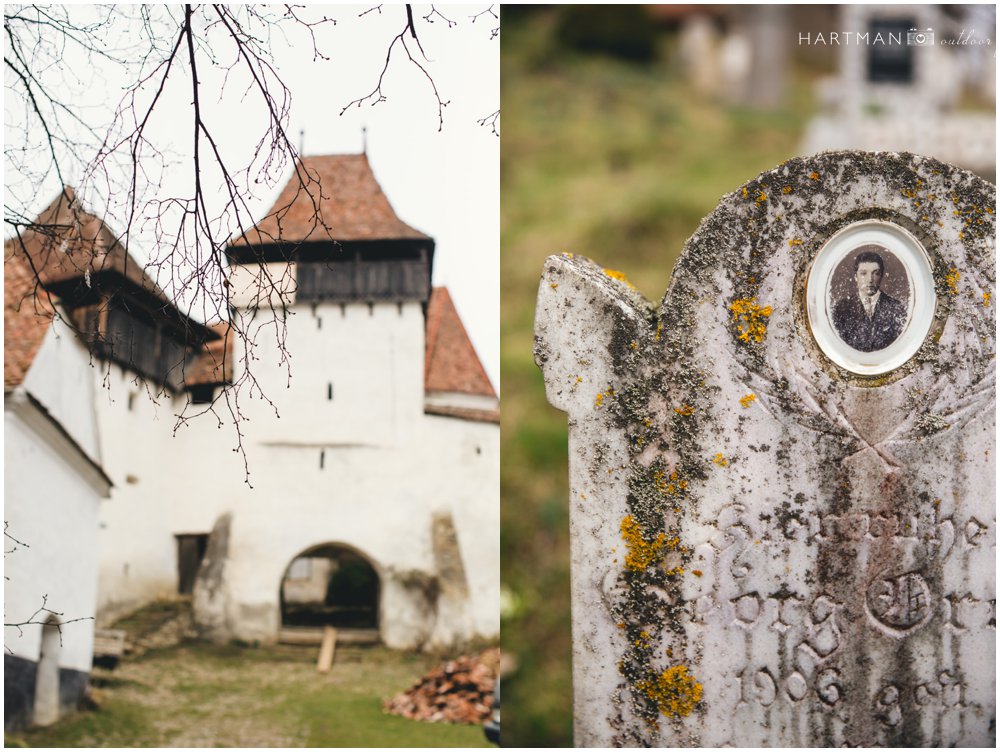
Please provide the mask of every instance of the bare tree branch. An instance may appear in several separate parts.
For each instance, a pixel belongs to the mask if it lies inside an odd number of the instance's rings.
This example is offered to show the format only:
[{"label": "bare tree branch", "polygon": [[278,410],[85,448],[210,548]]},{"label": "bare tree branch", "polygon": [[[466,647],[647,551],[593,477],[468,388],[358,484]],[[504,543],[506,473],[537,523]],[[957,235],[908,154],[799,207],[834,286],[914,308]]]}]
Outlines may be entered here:
[{"label": "bare tree branch", "polygon": [[387,101],[383,88],[385,78],[390,66],[393,50],[398,43],[402,48],[407,58],[421,73],[428,80],[437,103],[438,111],[438,132],[442,131],[444,123],[443,110],[450,103],[443,100],[439,92],[435,81],[425,66],[420,63],[413,55],[407,45],[406,36],[408,32],[415,42],[422,55],[427,59],[418,39],[414,23],[411,4],[407,4],[405,8],[406,12],[406,22],[403,28],[391,41],[387,49],[384,64],[375,87],[371,92],[347,104],[340,112],[341,116],[353,106],[360,108],[362,104],[370,101],[372,106]]},{"label": "bare tree branch", "polygon": [[[48,595],[43,595],[41,605],[28,618],[15,622],[4,622],[4,628],[17,628],[19,638],[24,635],[23,629],[29,625],[47,626],[56,628],[59,634],[60,646],[62,646],[62,630],[64,626],[81,621],[93,621],[95,617],[79,617],[66,620],[62,620],[63,613],[52,610],[47,607]],[[8,654],[13,655],[13,651],[5,645]]]}]

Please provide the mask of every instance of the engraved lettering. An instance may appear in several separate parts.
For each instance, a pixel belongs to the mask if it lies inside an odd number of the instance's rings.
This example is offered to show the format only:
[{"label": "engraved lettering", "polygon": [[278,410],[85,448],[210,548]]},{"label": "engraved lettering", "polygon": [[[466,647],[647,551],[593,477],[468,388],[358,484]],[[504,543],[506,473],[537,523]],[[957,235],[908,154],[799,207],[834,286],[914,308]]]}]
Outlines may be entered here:
[{"label": "engraved lettering", "polygon": [[787,693],[790,699],[797,702],[804,698],[808,690],[808,686],[804,677],[799,672],[793,672],[788,678],[785,683]]},{"label": "engraved lettering", "polygon": [[876,701],[876,716],[880,722],[891,728],[897,726],[900,722],[902,718],[902,712],[899,705],[900,690],[895,685],[889,684],[882,689],[877,696]]},{"label": "engraved lettering", "polygon": [[750,627],[756,622],[761,610],[761,605],[759,596],[755,593],[751,593],[740,597],[733,601],[735,619],[737,624],[744,627]]},{"label": "engraved lettering", "polygon": [[987,530],[987,526],[977,520],[973,516],[966,525],[965,532],[966,541],[972,546],[978,546],[981,538]]},{"label": "engraved lettering", "polygon": [[753,685],[757,701],[765,707],[769,707],[774,701],[777,695],[777,687],[774,678],[766,668],[757,672],[754,676]]},{"label": "engraved lettering", "polygon": [[831,707],[837,705],[843,694],[843,690],[839,682],[840,677],[839,670],[832,668],[825,668],[818,674],[816,691],[820,700]]},{"label": "engraved lettering", "polygon": [[887,628],[892,632],[900,633],[910,631],[926,623],[931,616],[930,593],[927,584],[919,574],[911,572],[899,576],[879,577],[872,581],[867,590],[865,602],[866,611],[876,624]]}]

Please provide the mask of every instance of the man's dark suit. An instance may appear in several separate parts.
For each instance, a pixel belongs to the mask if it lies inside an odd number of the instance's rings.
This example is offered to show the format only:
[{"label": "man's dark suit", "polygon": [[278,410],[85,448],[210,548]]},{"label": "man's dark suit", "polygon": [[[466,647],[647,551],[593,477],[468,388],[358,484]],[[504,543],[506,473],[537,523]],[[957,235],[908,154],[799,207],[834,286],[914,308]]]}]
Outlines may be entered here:
[{"label": "man's dark suit", "polygon": [[833,314],[833,323],[839,335],[849,346],[864,352],[871,352],[883,349],[892,344],[901,334],[906,318],[905,306],[899,301],[882,292],[874,309],[873,315],[869,318],[859,297],[854,294],[835,303]]}]

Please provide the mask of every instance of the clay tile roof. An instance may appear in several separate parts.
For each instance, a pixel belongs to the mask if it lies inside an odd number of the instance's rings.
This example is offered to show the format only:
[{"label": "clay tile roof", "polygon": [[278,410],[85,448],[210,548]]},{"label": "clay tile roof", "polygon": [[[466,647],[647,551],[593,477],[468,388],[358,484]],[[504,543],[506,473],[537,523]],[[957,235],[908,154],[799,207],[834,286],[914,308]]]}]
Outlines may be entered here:
[{"label": "clay tile roof", "polygon": [[496,394],[468,336],[446,288],[438,286],[432,290],[427,309],[425,365],[425,392],[457,392],[496,398]]},{"label": "clay tile roof", "polygon": [[233,345],[236,333],[232,331],[229,322],[216,322],[207,325],[219,338],[206,342],[196,360],[187,367],[184,376],[185,387],[210,384],[223,384],[232,382],[233,355]]},{"label": "clay tile roof", "polygon": [[28,253],[43,285],[47,287],[82,278],[89,274],[110,272],[120,275],[162,302],[169,303],[168,297],[143,271],[136,261],[130,257],[114,232],[99,218],[83,209],[71,187],[66,187],[35,221],[33,228],[22,233],[22,250]]},{"label": "clay tile roof", "polygon": [[54,315],[53,301],[37,284],[35,275],[22,253],[17,253],[17,240],[7,240],[4,245],[4,388],[6,392],[14,389],[22,383],[45,336]]},{"label": "clay tile roof", "polygon": [[[375,178],[365,154],[302,157],[289,181],[266,217],[243,236],[234,241],[233,245],[270,245],[280,241],[293,243],[331,239],[340,241],[387,240],[426,240],[430,237],[400,221]],[[308,192],[301,187],[299,174],[311,178]],[[316,223],[317,208],[320,222]]]},{"label": "clay tile roof", "polygon": [[[5,241],[4,266],[5,281],[4,310],[5,346],[4,350],[5,392],[15,388],[23,381],[54,315],[53,303],[58,302],[55,290],[62,290],[61,285],[106,274],[125,279],[163,304],[162,311],[203,332],[211,341],[194,366],[200,380],[188,383],[222,383],[221,360],[226,346],[223,340],[214,340],[213,336],[224,334],[229,325],[207,327],[212,332],[206,332],[204,325],[187,318],[129,255],[116,236],[103,221],[83,209],[70,186],[59,195],[19,237]],[[228,358],[225,374],[227,379],[231,371],[232,354],[231,350],[224,353]]]}]

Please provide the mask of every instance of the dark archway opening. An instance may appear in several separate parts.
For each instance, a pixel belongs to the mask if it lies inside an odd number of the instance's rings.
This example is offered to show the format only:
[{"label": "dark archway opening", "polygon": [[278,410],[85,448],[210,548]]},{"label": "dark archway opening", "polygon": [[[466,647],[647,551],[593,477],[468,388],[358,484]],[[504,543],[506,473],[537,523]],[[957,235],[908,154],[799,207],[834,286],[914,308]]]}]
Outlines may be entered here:
[{"label": "dark archway opening", "polygon": [[283,627],[308,627],[329,626],[346,629],[378,629],[380,583],[376,570],[362,555],[347,547],[334,544],[326,544],[308,550],[298,555],[285,570],[281,585],[281,617]]}]

